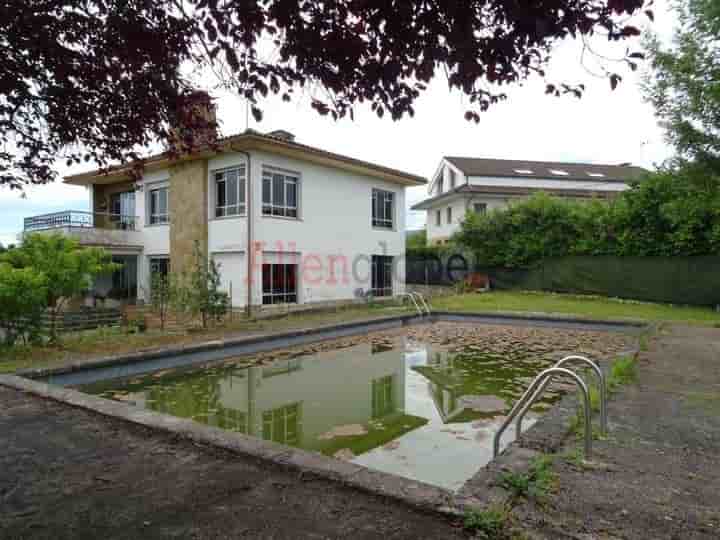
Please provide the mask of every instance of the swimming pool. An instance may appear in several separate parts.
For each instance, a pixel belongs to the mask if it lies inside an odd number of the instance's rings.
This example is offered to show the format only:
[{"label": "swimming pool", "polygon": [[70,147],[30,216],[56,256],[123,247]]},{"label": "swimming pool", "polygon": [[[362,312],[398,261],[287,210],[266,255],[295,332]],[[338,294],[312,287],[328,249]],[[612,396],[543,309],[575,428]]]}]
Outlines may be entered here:
[{"label": "swimming pool", "polygon": [[[248,435],[323,454],[371,468],[456,491],[492,458],[492,436],[519,395],[524,391],[533,376],[568,352],[581,352],[595,356],[617,352],[627,345],[625,335],[604,332],[440,322],[372,333],[209,362],[199,366],[173,368],[86,384],[79,387],[85,392]],[[529,426],[569,388],[557,383],[534,408],[525,426]],[[508,429],[501,445],[509,445],[515,433]]]}]

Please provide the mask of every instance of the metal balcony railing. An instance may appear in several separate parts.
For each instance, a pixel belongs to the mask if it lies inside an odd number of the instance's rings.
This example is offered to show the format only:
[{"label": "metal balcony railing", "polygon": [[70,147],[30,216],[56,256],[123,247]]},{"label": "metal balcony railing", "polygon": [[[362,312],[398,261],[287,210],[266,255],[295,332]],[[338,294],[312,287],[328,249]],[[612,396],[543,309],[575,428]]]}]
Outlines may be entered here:
[{"label": "metal balcony railing", "polygon": [[60,228],[91,228],[115,230],[135,230],[138,218],[134,216],[106,213],[69,210],[24,218],[24,232],[30,232],[55,229]]}]

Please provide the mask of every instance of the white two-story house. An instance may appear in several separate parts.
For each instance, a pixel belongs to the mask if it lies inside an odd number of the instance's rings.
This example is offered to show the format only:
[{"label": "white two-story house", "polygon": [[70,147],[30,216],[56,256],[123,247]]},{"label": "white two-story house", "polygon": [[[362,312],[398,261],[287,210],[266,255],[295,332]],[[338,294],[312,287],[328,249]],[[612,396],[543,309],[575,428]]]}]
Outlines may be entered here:
[{"label": "white two-story house", "polygon": [[25,219],[25,232],[56,230],[77,238],[82,245],[103,246],[124,269],[96,283],[95,295],[126,300],[148,299],[152,272],[181,273],[192,268],[195,246],[219,263],[223,290],[231,294],[233,307],[353,300],[361,295],[388,296],[404,292],[405,212],[405,187],[425,184],[423,177],[298,143],[290,133],[282,131],[263,134],[251,130],[221,139],[216,147],[172,158],[166,152],[146,159],[140,181],[131,179],[129,166],[66,176],[65,183],[88,187],[90,212],[69,211]]},{"label": "white two-story house", "polygon": [[429,244],[445,244],[457,230],[468,211],[484,213],[489,210],[506,208],[511,203],[541,191],[552,195],[580,200],[593,198],[608,199],[629,188],[631,182],[638,180],[647,173],[645,169],[627,164],[613,165],[490,159],[459,157],[443,157],[432,178],[428,190],[429,198],[413,206],[412,210],[423,210],[427,212],[427,240]]}]

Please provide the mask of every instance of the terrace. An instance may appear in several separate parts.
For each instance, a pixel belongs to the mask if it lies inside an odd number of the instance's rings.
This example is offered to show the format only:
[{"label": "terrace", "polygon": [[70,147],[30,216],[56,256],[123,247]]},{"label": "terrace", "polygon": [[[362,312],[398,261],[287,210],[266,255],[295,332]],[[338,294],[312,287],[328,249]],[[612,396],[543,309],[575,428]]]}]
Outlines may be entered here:
[{"label": "terrace", "polygon": [[24,234],[42,232],[52,232],[64,234],[77,240],[81,245],[90,246],[121,247],[141,249],[142,245],[137,227],[139,221],[136,216],[103,212],[94,212],[71,210],[28,217],[24,219]]}]

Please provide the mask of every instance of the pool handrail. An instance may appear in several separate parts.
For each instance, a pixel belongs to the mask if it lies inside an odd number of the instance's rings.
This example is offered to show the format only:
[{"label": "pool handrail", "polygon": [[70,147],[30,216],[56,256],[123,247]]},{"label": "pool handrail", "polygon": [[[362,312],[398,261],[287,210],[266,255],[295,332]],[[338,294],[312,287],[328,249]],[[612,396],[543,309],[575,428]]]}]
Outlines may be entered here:
[{"label": "pool handrail", "polygon": [[414,295],[419,300],[419,304],[423,307],[427,315],[431,315],[431,309],[428,302],[426,301],[425,296],[418,292],[411,292],[410,294]]},{"label": "pool handrail", "polygon": [[592,433],[590,400],[587,386],[581,377],[571,370],[560,367],[551,367],[541,372],[534,380],[522,396],[515,404],[500,427],[495,433],[493,441],[493,457],[495,458],[499,453],[501,436],[527,402],[531,397],[535,398],[536,391],[545,380],[557,375],[563,375],[572,379],[580,389],[583,396],[585,426],[584,433],[584,448],[585,458],[589,459],[592,453]]},{"label": "pool handrail", "polygon": [[413,294],[405,292],[406,293],[400,293],[396,296],[399,298],[406,298],[404,297],[410,298],[420,316],[423,316],[424,312],[423,311],[418,304]]},{"label": "pool handrail", "polygon": [[[566,364],[578,361],[588,364],[596,374],[598,379],[600,402],[600,421],[601,435],[606,436],[608,431],[607,422],[607,390],[606,379],[603,371],[598,364],[585,356],[577,355],[571,355],[563,358],[556,363],[553,367],[561,367]],[[551,381],[549,377],[537,390],[517,415],[516,426],[516,437],[520,436],[522,432],[522,423],[525,416],[529,410],[545,390]]]}]

